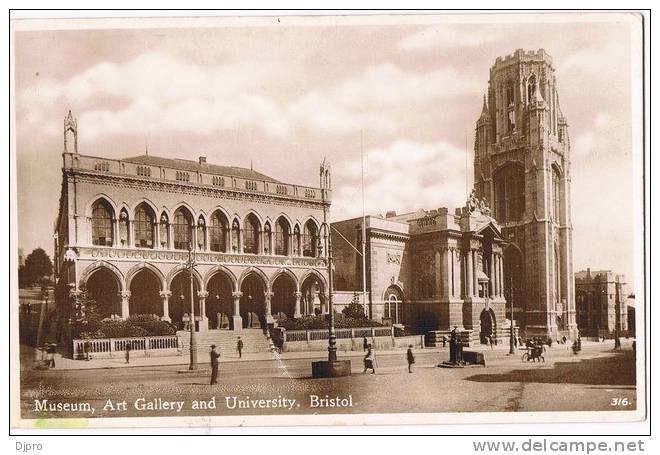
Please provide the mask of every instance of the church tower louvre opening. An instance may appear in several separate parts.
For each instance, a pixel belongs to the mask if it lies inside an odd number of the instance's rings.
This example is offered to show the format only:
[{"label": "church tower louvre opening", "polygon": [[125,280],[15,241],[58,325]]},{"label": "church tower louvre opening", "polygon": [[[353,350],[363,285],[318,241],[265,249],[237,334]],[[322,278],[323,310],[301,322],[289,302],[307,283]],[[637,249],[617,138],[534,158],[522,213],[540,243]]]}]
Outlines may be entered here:
[{"label": "church tower louvre opening", "polygon": [[497,58],[491,68],[487,92],[484,97],[481,114],[476,124],[474,154],[474,182],[478,197],[487,199],[507,243],[504,252],[504,289],[507,302],[507,317],[513,302],[514,318],[526,336],[573,337],[576,330],[574,285],[572,258],[572,231],[570,195],[570,143],[567,123],[561,111],[552,57],[542,49],[529,51],[519,49],[510,55]]}]

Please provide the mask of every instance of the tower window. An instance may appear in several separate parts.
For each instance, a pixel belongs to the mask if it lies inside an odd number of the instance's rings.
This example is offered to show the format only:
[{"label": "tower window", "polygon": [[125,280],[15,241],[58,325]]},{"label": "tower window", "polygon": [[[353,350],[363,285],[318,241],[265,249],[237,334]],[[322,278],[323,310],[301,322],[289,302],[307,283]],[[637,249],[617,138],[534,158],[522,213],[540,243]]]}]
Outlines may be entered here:
[{"label": "tower window", "polygon": [[523,168],[520,166],[511,164],[506,166],[498,171],[494,176],[495,198],[495,217],[500,222],[518,221],[522,218],[525,208],[525,176]]}]

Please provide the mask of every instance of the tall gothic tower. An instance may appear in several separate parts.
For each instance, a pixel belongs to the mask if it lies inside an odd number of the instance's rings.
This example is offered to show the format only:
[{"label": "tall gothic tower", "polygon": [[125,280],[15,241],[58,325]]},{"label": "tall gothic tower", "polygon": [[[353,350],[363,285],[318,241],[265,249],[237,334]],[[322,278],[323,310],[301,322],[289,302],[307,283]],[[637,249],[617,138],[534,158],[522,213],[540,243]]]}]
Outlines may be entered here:
[{"label": "tall gothic tower", "polygon": [[479,197],[484,197],[489,201],[496,219],[508,244],[504,252],[504,274],[507,315],[513,299],[514,318],[521,326],[525,336],[574,336],[576,329],[574,287],[572,259],[572,231],[570,193],[570,143],[566,121],[561,112],[552,59],[544,50],[526,51],[519,49],[509,56],[497,58],[491,69],[487,95],[476,127],[474,169],[475,188]]}]

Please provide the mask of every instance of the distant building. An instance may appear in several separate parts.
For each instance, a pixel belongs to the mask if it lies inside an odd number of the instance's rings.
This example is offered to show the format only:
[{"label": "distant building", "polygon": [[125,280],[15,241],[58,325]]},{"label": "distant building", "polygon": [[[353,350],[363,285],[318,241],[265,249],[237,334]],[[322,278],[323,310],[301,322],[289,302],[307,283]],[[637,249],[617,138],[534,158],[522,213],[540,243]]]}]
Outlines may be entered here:
[{"label": "distant building", "polygon": [[568,123],[561,110],[559,94],[552,57],[543,50],[529,51],[519,49],[510,55],[497,58],[490,70],[488,90],[476,129],[474,164],[474,179],[477,196],[487,200],[508,244],[504,250],[505,296],[514,301],[514,319],[520,321],[523,332],[530,336],[546,336],[556,339],[564,335],[573,336],[576,330],[572,254],[572,230],[570,194],[571,178],[571,161]]},{"label": "distant building", "polygon": [[616,274],[608,270],[594,271],[588,270],[575,273],[575,286],[578,328],[582,336],[599,337],[610,337],[615,335],[618,329],[619,335],[627,335],[629,327],[628,318],[627,287],[624,275]]},{"label": "distant building", "polygon": [[25,260],[24,251],[22,248],[18,248],[18,263],[19,267],[25,265]]},{"label": "distant building", "polygon": [[[376,321],[407,325],[421,332],[429,330],[449,331],[455,326],[472,332],[472,339],[484,342],[491,336],[502,337],[508,324],[504,297],[503,242],[499,225],[489,216],[488,207],[478,204],[472,207],[467,206],[451,213],[445,208],[397,215],[391,211],[385,216],[369,216],[365,217],[366,239],[366,274],[369,316]],[[362,258],[354,248],[362,243],[362,217],[332,223],[333,263],[335,267],[334,285],[337,291],[358,292],[362,289]]]}]

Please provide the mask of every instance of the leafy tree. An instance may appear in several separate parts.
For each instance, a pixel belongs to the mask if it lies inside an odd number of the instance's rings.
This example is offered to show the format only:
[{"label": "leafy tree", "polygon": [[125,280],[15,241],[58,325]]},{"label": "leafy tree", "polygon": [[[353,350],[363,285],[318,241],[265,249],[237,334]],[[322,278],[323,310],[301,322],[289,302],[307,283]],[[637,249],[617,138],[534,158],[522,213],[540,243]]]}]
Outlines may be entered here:
[{"label": "leafy tree", "polygon": [[44,277],[49,277],[53,271],[53,265],[51,260],[44,250],[41,248],[36,248],[27,257],[25,261],[24,274],[24,278],[28,284],[32,284],[36,282],[40,282]]},{"label": "leafy tree", "polygon": [[359,297],[357,293],[354,293],[351,303],[342,310],[342,314],[347,318],[362,320],[367,319],[366,315],[364,314],[364,310],[363,306],[359,302]]},{"label": "leafy tree", "polygon": [[20,265],[22,266],[19,266],[18,274],[19,288],[23,288],[27,287],[32,284],[32,278],[28,275],[27,270],[25,265]]}]

